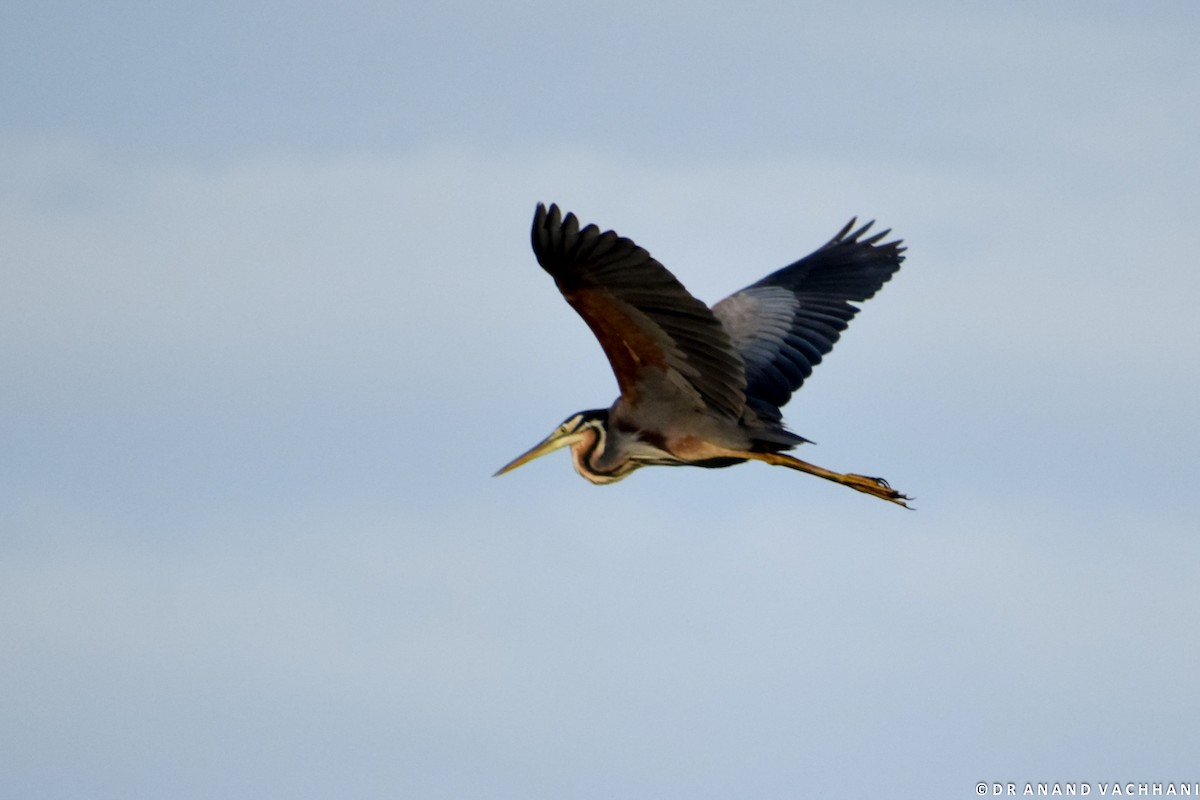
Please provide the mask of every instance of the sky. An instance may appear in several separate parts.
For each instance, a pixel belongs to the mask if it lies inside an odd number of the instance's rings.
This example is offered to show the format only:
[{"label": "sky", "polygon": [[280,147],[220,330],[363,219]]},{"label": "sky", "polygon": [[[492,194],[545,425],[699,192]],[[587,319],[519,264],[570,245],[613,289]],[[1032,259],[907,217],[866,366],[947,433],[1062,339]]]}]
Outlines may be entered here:
[{"label": "sky", "polygon": [[[1200,8],[1192,3],[601,3],[578,7],[465,3],[5,3],[0,9],[0,654],[0,798],[966,798],[1015,784],[1103,787],[1200,783],[1200,545],[1196,522],[1200,330],[1192,306],[1200,288],[1193,236],[1200,180]],[[791,471],[754,463],[724,470],[646,469],[611,487],[587,484],[560,452],[497,479],[491,474],[579,409],[608,407],[617,390],[600,348],[531,257],[527,229],[539,200],[635,239],[710,304],[819,246],[854,215],[891,228],[908,243],[907,260],[784,411],[791,429],[816,442],[798,455],[828,468],[883,476],[917,500],[912,512]]]}]

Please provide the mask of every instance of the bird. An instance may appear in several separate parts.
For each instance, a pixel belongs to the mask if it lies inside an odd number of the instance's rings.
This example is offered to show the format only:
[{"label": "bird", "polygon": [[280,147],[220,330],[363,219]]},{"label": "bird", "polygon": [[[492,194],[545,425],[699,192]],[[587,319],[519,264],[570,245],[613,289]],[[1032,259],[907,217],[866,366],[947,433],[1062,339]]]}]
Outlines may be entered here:
[{"label": "bird", "polygon": [[582,227],[576,215],[537,203],[530,239],[537,261],[597,338],[616,377],[620,395],[609,408],[580,411],[566,418],[548,437],[498,470],[496,477],[560,448],[569,446],[575,471],[594,484],[612,484],[645,465],[721,468],[754,460],[814,475],[907,508],[910,499],[881,478],[831,471],[784,452],[811,441],[785,428],[781,409],[835,344],[859,309],[851,303],[869,300],[899,269],[905,253],[902,240],[881,243],[891,229],[867,236],[873,221],[858,227],[854,218],[822,247],[709,307],[689,293],[674,275],[634,241],[591,224]]}]

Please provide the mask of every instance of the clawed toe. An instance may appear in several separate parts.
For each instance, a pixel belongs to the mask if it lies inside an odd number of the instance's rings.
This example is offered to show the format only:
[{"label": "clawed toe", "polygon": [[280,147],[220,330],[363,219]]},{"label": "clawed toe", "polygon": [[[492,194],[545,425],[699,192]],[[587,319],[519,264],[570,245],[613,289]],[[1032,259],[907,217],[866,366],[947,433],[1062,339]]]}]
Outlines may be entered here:
[{"label": "clawed toe", "polygon": [[890,484],[883,478],[853,474],[849,474],[845,477],[852,479],[845,484],[852,488],[907,508],[912,508],[905,502],[914,499],[891,488]]}]

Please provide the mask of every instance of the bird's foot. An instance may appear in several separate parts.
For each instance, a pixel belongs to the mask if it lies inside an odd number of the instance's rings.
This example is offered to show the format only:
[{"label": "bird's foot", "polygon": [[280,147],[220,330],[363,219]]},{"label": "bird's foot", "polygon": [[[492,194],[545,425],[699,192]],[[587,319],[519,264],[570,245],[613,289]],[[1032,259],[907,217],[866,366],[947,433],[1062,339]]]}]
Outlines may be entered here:
[{"label": "bird's foot", "polygon": [[853,489],[888,501],[907,508],[912,508],[905,502],[914,499],[891,488],[890,484],[883,478],[860,475],[851,473],[843,475],[844,480],[838,481]]}]

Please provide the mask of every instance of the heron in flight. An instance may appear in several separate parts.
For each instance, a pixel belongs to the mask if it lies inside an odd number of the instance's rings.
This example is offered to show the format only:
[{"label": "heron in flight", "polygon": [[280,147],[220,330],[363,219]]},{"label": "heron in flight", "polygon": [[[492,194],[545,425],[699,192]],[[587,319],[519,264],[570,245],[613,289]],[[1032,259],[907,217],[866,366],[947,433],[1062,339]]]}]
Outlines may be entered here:
[{"label": "heron in flight", "polygon": [[538,203],[532,227],[532,247],[539,263],[554,279],[561,293],[594,332],[614,371],[621,394],[609,409],[586,410],[570,416],[541,442],[496,472],[498,476],[559,448],[570,447],[575,470],[594,484],[612,484],[645,465],[724,467],[752,460],[802,471],[903,506],[908,498],[881,478],[833,472],[783,453],[808,440],[784,428],[781,409],[832,347],[859,309],[849,301],[867,301],[900,268],[904,249],[899,240],[880,244],[888,230],[864,238],[872,222],[857,228],[853,219],[823,247],[709,307],[693,297],[665,267],[632,241],[591,224],[582,227],[574,214]]}]

